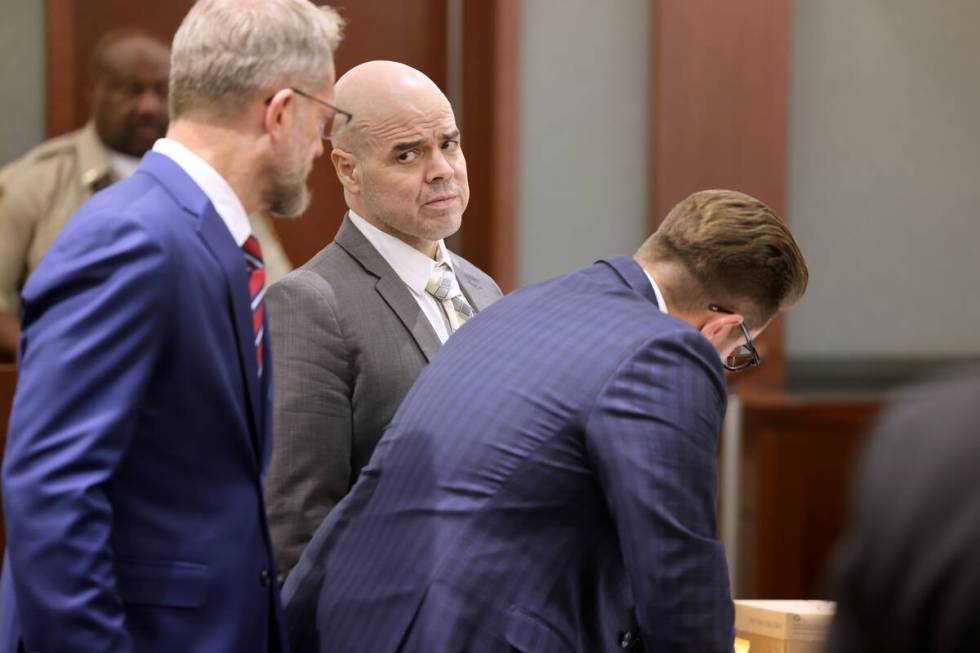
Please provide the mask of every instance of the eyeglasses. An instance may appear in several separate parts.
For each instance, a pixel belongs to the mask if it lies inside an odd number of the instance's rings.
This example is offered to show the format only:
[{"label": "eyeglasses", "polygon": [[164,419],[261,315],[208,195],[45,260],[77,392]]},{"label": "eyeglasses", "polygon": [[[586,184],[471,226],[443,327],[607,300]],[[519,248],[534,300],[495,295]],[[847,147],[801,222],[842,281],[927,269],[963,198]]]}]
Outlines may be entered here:
[{"label": "eyeglasses", "polygon": [[[323,100],[294,87],[287,87],[296,94],[309,100],[321,105],[331,111],[322,128],[321,137],[324,140],[329,140],[332,132],[334,121],[338,119],[341,121],[338,125],[338,129],[343,128],[353,120],[353,114],[329,103]],[[274,96],[265,99],[265,104],[269,104],[272,100]]]},{"label": "eyeglasses", "polygon": [[[760,365],[761,361],[759,354],[754,345],[750,334],[743,321],[738,324],[743,333],[746,342],[729,355],[723,363],[724,367],[730,371],[740,371],[747,368]],[[708,308],[712,311],[725,314],[734,314],[734,312],[715,304],[710,304]]]}]

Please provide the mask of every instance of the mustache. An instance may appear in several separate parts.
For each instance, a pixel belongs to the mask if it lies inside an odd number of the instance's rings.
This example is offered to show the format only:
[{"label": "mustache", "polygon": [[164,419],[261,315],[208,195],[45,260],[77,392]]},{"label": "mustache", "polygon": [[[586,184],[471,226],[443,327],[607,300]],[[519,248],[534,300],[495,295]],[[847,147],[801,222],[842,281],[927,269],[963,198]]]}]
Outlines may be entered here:
[{"label": "mustache", "polygon": [[127,126],[131,129],[143,127],[150,127],[165,131],[168,126],[168,119],[159,116],[143,115],[131,116],[126,122]]},{"label": "mustache", "polygon": [[461,195],[460,190],[458,185],[452,181],[435,187],[428,188],[421,198],[419,203],[423,204],[427,203],[438,197],[446,195]]}]

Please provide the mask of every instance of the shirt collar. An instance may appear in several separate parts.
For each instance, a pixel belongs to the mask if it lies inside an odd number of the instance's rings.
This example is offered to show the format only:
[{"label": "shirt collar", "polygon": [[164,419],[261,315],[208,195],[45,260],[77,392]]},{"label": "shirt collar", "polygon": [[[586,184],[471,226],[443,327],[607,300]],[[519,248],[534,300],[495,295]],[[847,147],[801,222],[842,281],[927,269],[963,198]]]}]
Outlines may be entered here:
[{"label": "shirt collar", "polygon": [[201,189],[209,199],[239,247],[243,245],[251,233],[251,229],[248,217],[240,200],[226,180],[207,162],[178,141],[168,138],[156,140],[152,150],[170,158],[182,168]]},{"label": "shirt collar", "polygon": [[106,148],[107,154],[111,163],[114,173],[118,179],[126,179],[134,173],[140,164],[141,158],[125,154]]},{"label": "shirt collar", "polygon": [[658,285],[652,275],[644,269],[644,271],[654,291],[660,310],[665,314],[669,314],[666,302]]},{"label": "shirt collar", "polygon": [[440,263],[444,263],[453,272],[453,266],[450,254],[442,239],[438,241],[435,261],[401,240],[379,229],[350,209],[348,215],[355,226],[375,248],[407,286],[418,293],[424,293],[434,267]]}]

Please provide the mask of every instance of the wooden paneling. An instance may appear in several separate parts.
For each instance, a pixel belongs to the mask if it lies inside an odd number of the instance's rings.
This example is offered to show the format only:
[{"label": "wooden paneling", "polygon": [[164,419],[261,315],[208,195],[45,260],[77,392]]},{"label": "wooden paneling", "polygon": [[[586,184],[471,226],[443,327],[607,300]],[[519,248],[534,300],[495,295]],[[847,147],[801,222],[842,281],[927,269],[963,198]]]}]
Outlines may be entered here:
[{"label": "wooden paneling", "polygon": [[[5,450],[7,431],[16,382],[16,367],[12,365],[0,364],[0,466],[2,466],[3,454]],[[0,553],[5,548],[5,535],[2,506],[0,504]]]},{"label": "wooden paneling", "polygon": [[872,421],[882,406],[882,400],[874,398],[839,400],[824,398],[813,399],[781,396],[742,398],[742,423],[737,542],[738,598],[791,599],[820,598],[823,590],[824,573],[837,539],[843,532],[849,507],[853,467]]},{"label": "wooden paneling", "polygon": [[518,183],[518,138],[520,7],[518,0],[488,0],[484,2],[464,2],[463,21],[463,65],[462,140],[467,162],[471,197],[460,234],[460,250],[466,257],[493,277],[506,293],[516,285],[516,219]]},{"label": "wooden paneling", "polygon": [[[673,205],[694,191],[710,188],[732,188],[758,197],[783,216],[786,204],[790,36],[792,0],[697,0],[652,0],[653,13],[650,134],[650,226],[655,228]],[[776,391],[784,386],[782,320],[776,321],[759,340],[766,364],[734,378],[734,388]]]},{"label": "wooden paneling", "polygon": [[[471,204],[459,242],[461,253],[500,278],[501,286],[510,287],[513,277],[513,217],[516,198],[515,163],[517,0],[498,0],[478,3],[464,2],[463,41],[465,48],[462,72],[468,104],[464,145],[470,170]],[[89,60],[98,38],[111,29],[130,26],[142,28],[169,42],[193,0],[158,3],[132,2],[128,0],[47,0],[48,135],[53,136],[79,127],[87,121],[91,82]],[[447,0],[339,0],[327,3],[339,9],[349,22],[336,61],[338,75],[368,59],[388,59],[400,61],[422,70],[444,89],[447,81]],[[302,218],[274,223],[288,255],[296,266],[303,263],[333,239],[346,207],[327,154],[318,161],[309,180],[314,195],[311,207]]]},{"label": "wooden paneling", "polygon": [[110,30],[127,27],[137,27],[169,43],[182,18],[193,4],[193,0],[173,0],[166,2],[133,2],[129,0],[47,0],[47,136],[55,136],[81,127],[88,119],[92,86],[91,55],[99,39]]}]

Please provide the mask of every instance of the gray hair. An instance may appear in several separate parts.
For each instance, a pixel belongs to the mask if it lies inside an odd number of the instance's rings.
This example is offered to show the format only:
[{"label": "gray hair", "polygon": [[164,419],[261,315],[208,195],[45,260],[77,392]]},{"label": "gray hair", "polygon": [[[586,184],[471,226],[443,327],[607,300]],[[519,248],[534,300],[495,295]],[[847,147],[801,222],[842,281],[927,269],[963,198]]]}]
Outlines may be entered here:
[{"label": "gray hair", "polygon": [[333,53],[341,39],[344,22],[335,9],[326,6],[317,7],[307,0],[198,0],[184,19],[174,37],[171,58],[169,102],[171,119],[199,110],[212,115],[235,116],[260,92],[276,85],[324,85],[332,71]]}]

